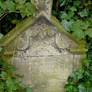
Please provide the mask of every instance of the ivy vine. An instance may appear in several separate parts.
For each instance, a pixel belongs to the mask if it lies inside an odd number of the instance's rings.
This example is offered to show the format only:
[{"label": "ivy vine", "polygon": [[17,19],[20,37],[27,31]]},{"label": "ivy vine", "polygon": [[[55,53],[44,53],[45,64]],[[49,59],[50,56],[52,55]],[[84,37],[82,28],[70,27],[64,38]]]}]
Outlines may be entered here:
[{"label": "ivy vine", "polygon": [[16,73],[16,68],[13,66],[7,63],[2,59],[0,57],[0,92],[32,92],[31,88],[27,87],[25,87],[22,82],[23,81],[19,81],[16,79],[21,78],[23,77],[17,74]]},{"label": "ivy vine", "polygon": [[[85,39],[86,39],[87,35],[89,38],[92,38],[92,1],[90,0],[80,0],[82,1],[78,0],[54,0],[53,12],[52,12],[54,16],[55,16],[59,19],[61,23],[68,32],[72,33],[72,35],[74,35],[78,40]],[[58,3],[55,3],[56,2]]]}]

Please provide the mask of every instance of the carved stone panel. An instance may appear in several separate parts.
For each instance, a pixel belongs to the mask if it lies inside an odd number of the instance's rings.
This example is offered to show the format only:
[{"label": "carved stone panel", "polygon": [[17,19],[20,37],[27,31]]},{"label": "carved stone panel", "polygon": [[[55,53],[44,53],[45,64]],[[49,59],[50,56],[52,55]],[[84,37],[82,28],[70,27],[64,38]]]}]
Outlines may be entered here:
[{"label": "carved stone panel", "polygon": [[76,70],[78,66],[78,62],[80,58],[80,55],[74,54],[70,52],[70,48],[76,48],[77,46],[77,44],[68,37],[62,32],[61,32],[55,27],[53,25],[43,18],[41,18],[39,22],[37,19],[36,23],[31,26],[26,30],[18,37],[16,42],[17,46],[17,51],[16,49],[15,53],[12,58],[12,64],[14,64],[18,69],[18,73],[24,75],[24,79],[23,80],[24,84],[29,85],[30,85],[31,88],[32,86],[33,92],[65,92],[64,89],[64,84],[65,84],[68,77],[72,72],[72,71]]}]

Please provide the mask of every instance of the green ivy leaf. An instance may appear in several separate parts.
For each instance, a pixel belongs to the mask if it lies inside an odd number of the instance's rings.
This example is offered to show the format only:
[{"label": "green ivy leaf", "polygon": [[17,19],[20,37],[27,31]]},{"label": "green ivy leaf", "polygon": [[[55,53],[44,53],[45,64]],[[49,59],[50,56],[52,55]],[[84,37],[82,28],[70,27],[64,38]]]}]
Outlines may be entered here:
[{"label": "green ivy leaf", "polygon": [[81,2],[77,0],[75,0],[73,3],[75,4],[73,5],[77,7],[80,6]]},{"label": "green ivy leaf", "polygon": [[64,88],[65,88],[66,92],[78,92],[78,88],[76,86],[72,85],[66,84]]},{"label": "green ivy leaf", "polygon": [[75,13],[73,12],[75,11],[69,11],[68,14],[69,19],[71,20],[73,17]]},{"label": "green ivy leaf", "polygon": [[4,10],[0,8],[0,15],[3,14]]},{"label": "green ivy leaf", "polygon": [[84,66],[88,68],[90,66],[91,60],[91,59],[86,59],[82,60],[83,67]]},{"label": "green ivy leaf", "polygon": [[28,87],[27,87],[23,90],[26,92],[32,92],[32,90]]},{"label": "green ivy leaf", "polygon": [[0,92],[4,92],[4,86],[5,86],[3,82],[0,81]]},{"label": "green ivy leaf", "polygon": [[77,8],[74,6],[70,7],[69,10],[71,10],[73,12],[77,11]]},{"label": "green ivy leaf", "polygon": [[9,77],[6,81],[6,86],[8,90],[8,92],[12,92],[17,89],[15,88],[16,86],[14,85],[14,81]]},{"label": "green ivy leaf", "polygon": [[57,12],[54,10],[52,10],[52,15],[57,16]]},{"label": "green ivy leaf", "polygon": [[72,26],[73,22],[73,20],[69,21],[65,20],[62,20],[62,25],[66,30],[66,31],[70,32],[72,30],[70,30]]},{"label": "green ivy leaf", "polygon": [[78,71],[71,73],[73,74],[69,77],[72,78],[73,78],[74,81],[78,81],[83,78],[84,69],[83,71],[83,69],[79,69]]},{"label": "green ivy leaf", "polygon": [[86,36],[87,34],[91,39],[92,37],[92,28],[90,28],[86,31],[85,32]]},{"label": "green ivy leaf", "polygon": [[64,6],[66,2],[66,0],[60,0],[59,3],[60,3],[60,7]]},{"label": "green ivy leaf", "polygon": [[0,76],[2,76],[0,77],[4,80],[8,80],[7,79],[8,76],[6,72],[2,71]]},{"label": "green ivy leaf", "polygon": [[25,6],[21,4],[16,4],[16,9],[20,11],[21,13],[24,12]]},{"label": "green ivy leaf", "polygon": [[77,30],[80,30],[84,24],[83,21],[79,20],[78,20],[74,22],[71,28],[71,29],[73,32]]},{"label": "green ivy leaf", "polygon": [[0,8],[3,8],[1,9],[6,10],[7,6],[5,1],[4,3],[4,1],[0,0]]},{"label": "green ivy leaf", "polygon": [[88,13],[86,9],[82,10],[80,13],[79,11],[79,15],[82,17],[84,17],[88,16]]},{"label": "green ivy leaf", "polygon": [[59,19],[61,20],[65,19],[69,19],[68,14],[65,12],[60,12],[59,15]]},{"label": "green ivy leaf", "polygon": [[26,14],[22,12],[21,13],[21,17],[24,19],[26,16]]},{"label": "green ivy leaf", "polygon": [[32,15],[35,11],[34,7],[31,3],[27,2],[29,3],[25,3],[25,7],[26,7],[25,11],[27,15],[28,16]]},{"label": "green ivy leaf", "polygon": [[8,10],[11,12],[15,10],[16,8],[16,6],[14,2],[13,1],[7,0],[6,3],[8,7]]},{"label": "green ivy leaf", "polygon": [[87,91],[86,87],[82,84],[81,84],[77,87],[79,88],[79,92],[87,92]]},{"label": "green ivy leaf", "polygon": [[0,33],[0,39],[4,36],[2,35],[4,34]]},{"label": "green ivy leaf", "polygon": [[76,38],[77,37],[78,40],[84,39],[85,37],[85,32],[84,34],[83,30],[80,29],[75,31],[74,30],[73,34]]},{"label": "green ivy leaf", "polygon": [[71,31],[73,31],[73,35],[76,37],[78,37],[76,38],[80,40],[85,38],[85,31],[84,33],[83,28],[84,24],[83,21],[79,20],[75,22],[74,22],[71,28]]},{"label": "green ivy leaf", "polygon": [[92,51],[90,49],[87,54],[88,54],[88,58],[92,58]]}]

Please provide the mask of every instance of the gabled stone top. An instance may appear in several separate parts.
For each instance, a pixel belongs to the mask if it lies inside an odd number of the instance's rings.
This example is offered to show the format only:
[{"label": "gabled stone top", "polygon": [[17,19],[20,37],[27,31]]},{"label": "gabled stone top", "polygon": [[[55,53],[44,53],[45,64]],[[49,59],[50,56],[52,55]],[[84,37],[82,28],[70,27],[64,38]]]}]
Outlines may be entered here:
[{"label": "gabled stone top", "polygon": [[32,17],[30,17],[26,19],[19,24],[6,35],[0,40],[0,47],[5,48],[6,47],[14,40],[20,35],[21,35],[21,33],[25,31],[25,30],[31,26],[36,23],[39,18],[43,18],[49,22],[47,23],[50,23],[55,26],[56,26],[58,30],[62,32],[66,35],[71,39],[75,41],[78,45],[78,48],[74,49],[76,48],[71,48],[71,51],[74,52],[82,53],[87,52],[86,46],[86,42],[84,41],[79,41],[69,33],[63,28],[58,20],[53,16],[51,16],[52,2],[52,0],[32,0],[32,3],[35,4],[35,5],[37,9],[37,10],[36,14]]}]

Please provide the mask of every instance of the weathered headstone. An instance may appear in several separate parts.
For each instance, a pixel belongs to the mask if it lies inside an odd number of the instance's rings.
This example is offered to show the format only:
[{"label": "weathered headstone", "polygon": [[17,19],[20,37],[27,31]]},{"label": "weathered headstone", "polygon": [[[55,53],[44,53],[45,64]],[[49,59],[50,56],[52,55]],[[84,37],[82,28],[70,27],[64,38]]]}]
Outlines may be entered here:
[{"label": "weathered headstone", "polygon": [[31,88],[32,86],[33,92],[65,92],[64,89],[64,85],[69,75],[78,68],[79,64],[79,60],[85,56],[85,54],[79,54],[81,53],[85,53],[86,51],[85,46],[85,42],[79,41],[78,41],[68,33],[63,28],[55,17],[51,16],[51,14],[52,0],[33,0],[35,1],[31,1],[36,5],[37,11],[37,12],[34,16],[34,17],[26,19],[25,21],[20,24],[8,34],[0,41],[0,47],[4,48],[1,54],[2,57],[9,62],[10,60],[12,64],[14,64],[18,69],[18,73],[24,75],[24,77],[23,81],[25,85],[30,85]]}]

